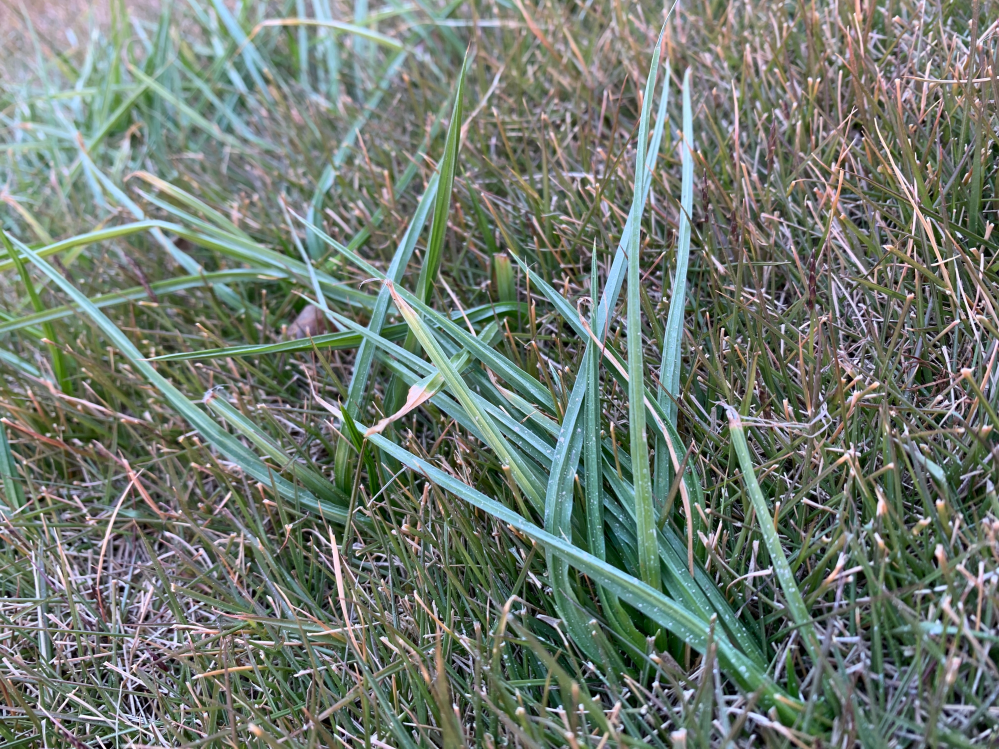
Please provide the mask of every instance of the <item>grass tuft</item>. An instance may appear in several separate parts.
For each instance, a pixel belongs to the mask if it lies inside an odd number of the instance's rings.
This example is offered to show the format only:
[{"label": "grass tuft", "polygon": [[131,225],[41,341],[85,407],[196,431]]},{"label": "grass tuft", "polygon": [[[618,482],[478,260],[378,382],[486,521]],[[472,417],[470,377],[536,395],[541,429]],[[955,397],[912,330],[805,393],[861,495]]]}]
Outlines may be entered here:
[{"label": "grass tuft", "polygon": [[[162,3],[151,14],[111,1],[106,14],[53,26],[54,9],[4,10],[0,86],[0,493],[0,743],[5,747],[231,747],[986,746],[998,742],[999,514],[996,440],[999,376],[999,279],[995,8],[988,3],[679,4],[480,2],[398,4],[193,0]],[[670,96],[671,71],[685,71],[678,96]]]}]

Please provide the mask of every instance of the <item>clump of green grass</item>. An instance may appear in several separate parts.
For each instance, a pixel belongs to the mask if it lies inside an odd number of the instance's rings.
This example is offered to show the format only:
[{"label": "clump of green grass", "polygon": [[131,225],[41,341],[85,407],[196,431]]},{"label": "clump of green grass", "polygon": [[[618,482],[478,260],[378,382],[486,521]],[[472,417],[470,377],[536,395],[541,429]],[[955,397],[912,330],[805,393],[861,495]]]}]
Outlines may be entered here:
[{"label": "clump of green grass", "polygon": [[114,2],[110,26],[64,40],[24,22],[0,89],[5,167],[0,335],[1,733],[5,746],[505,746],[981,745],[995,740],[997,533],[995,447],[997,356],[996,170],[990,6],[764,6],[481,3],[356,5],[203,1],[140,18]]}]

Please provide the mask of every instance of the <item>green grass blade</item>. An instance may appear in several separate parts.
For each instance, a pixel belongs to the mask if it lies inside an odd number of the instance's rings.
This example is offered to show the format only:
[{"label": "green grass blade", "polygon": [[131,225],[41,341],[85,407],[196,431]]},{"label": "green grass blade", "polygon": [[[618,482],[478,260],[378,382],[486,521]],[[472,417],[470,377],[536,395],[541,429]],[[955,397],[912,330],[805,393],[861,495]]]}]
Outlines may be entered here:
[{"label": "green grass blade", "polygon": [[[41,323],[44,336],[51,360],[52,371],[56,383],[63,392],[69,394],[73,390],[69,377],[67,363],[62,351],[59,347],[57,334],[50,320]],[[15,265],[23,283],[36,314],[45,312],[46,307],[38,294],[27,268],[5,232],[0,228],[0,238],[8,256]]]},{"label": "green grass blade", "polygon": [[344,508],[348,506],[348,497],[335,489],[334,485],[321,475],[287,455],[284,450],[255,424],[247,418],[229,403],[217,389],[207,393],[203,401],[207,408],[222,418],[248,439],[254,446],[273,460],[277,462],[281,471],[287,470],[292,474],[310,491],[323,501]]},{"label": "green grass blade", "polygon": [[[154,357],[150,361],[173,361],[221,359],[234,357],[260,356],[273,354],[303,352],[318,349],[344,350],[358,348],[366,340],[376,341],[378,336],[392,343],[404,340],[409,326],[402,323],[383,327],[381,334],[375,334],[368,325],[363,334],[356,332],[355,328],[345,331],[267,344],[252,344],[187,352],[178,352]],[[490,321],[496,317],[502,318],[523,313],[523,305],[518,303],[503,305],[483,305],[466,311],[466,315],[473,324]],[[378,343],[371,343],[375,349],[379,348]],[[353,326],[358,324],[350,321]]]},{"label": "green grass blade", "polygon": [[[467,53],[459,74],[442,157],[438,170],[440,177],[426,253],[423,257],[414,296],[425,304],[429,303],[436,283],[444,247],[452,197],[453,182],[457,166],[460,147],[461,121],[467,61]],[[392,411],[397,409],[403,397],[402,383],[394,382],[389,385],[387,407]],[[404,344],[407,350],[414,351],[416,342],[415,334],[411,331]]]},{"label": "green grass blade", "polygon": [[[573,486],[583,444],[582,434],[575,426],[585,398],[586,389],[574,388],[566,407],[566,411],[553,460],[545,497],[544,527],[547,532],[571,542],[572,534]],[[575,595],[569,579],[567,562],[548,547],[546,553],[551,584],[558,613],[565,623],[570,636],[588,657],[599,660],[601,656],[592,639],[588,622],[592,618],[583,611]],[[588,357],[593,346],[590,342],[583,357]]]},{"label": "green grass blade", "polygon": [[453,181],[457,167],[462,121],[462,110],[467,64],[467,55],[461,67],[456,89],[454,102],[439,170],[440,178],[434,209],[429,240],[416,287],[416,296],[425,303],[429,302],[432,289],[435,282],[443,253],[444,243],[452,198]]},{"label": "green grass blade", "polygon": [[[564,540],[545,531],[506,507],[379,435],[373,435],[370,440],[383,451],[445,490],[550,549],[581,571],[700,652],[706,648],[709,632],[708,624],[657,590]],[[746,689],[761,689],[763,704],[776,706],[781,715],[793,719],[800,709],[799,704],[781,692],[762,669],[724,640],[716,640],[720,659],[727,674]]]},{"label": "green grass blade", "polygon": [[[223,131],[219,125],[210,121],[153,78],[148,76],[135,66],[130,66],[130,72],[150,89],[154,90],[157,94],[183,114],[191,123],[211,137],[235,149],[245,149],[245,144],[238,138]],[[260,139],[254,139],[255,144],[263,148],[274,148]]]},{"label": "green grass blade", "polygon": [[390,286],[394,302],[419,343],[427,353],[431,360],[444,377],[448,386],[471,418],[491,449],[496,453],[502,465],[509,468],[515,481],[537,511],[544,512],[543,487],[539,486],[534,474],[525,466],[522,459],[512,451],[490,417],[480,409],[467,386],[453,366],[427,326],[413,308],[409,306],[396,291],[395,286]]},{"label": "green grass blade", "polygon": [[656,539],[656,514],[652,491],[644,404],[644,367],[641,300],[640,295],[641,272],[640,261],[642,212],[640,208],[643,177],[646,169],[646,153],[648,133],[662,40],[662,31],[654,51],[646,86],[640,122],[636,160],[633,206],[635,218],[628,247],[627,344],[629,379],[629,423],[630,453],[634,470],[635,510],[640,571],[643,582],[658,590],[661,584],[658,549]]},{"label": "green grass blade", "polygon": [[[554,413],[554,404],[550,391],[535,378],[524,371],[495,350],[485,345],[461,327],[422,302],[418,297],[400,286],[396,286],[393,291],[436,327],[440,327],[460,345],[469,349],[473,355],[489,368],[519,390],[522,395],[531,399],[550,413]],[[373,277],[384,281],[385,274],[339,243],[314,226],[307,224],[321,240],[328,244],[359,268]]]},{"label": "green grass blade", "polygon": [[356,37],[355,44],[369,41],[395,51],[399,51],[405,48],[403,44],[396,39],[380,33],[357,23],[353,24],[329,20],[304,19],[300,18],[289,18],[287,19],[272,19],[261,22],[254,29],[250,36],[251,40],[262,28],[275,27],[294,26],[299,28],[309,26],[326,28],[350,34]]},{"label": "green grass blade", "polygon": [[80,292],[36,252],[18,242],[17,249],[28,257],[34,265],[79,306],[109,340],[154,387],[160,392],[170,405],[212,445],[249,475],[267,486],[274,486],[283,497],[340,522],[345,522],[348,517],[344,509],[319,500],[306,490],[297,487],[272,472],[263,462],[240,442],[222,429],[146,361],[128,338],[98,309]]},{"label": "green grass blade", "polygon": [[[601,447],[600,353],[594,341],[588,341],[584,357],[584,371],[577,375],[577,379],[585,378],[584,424],[583,435],[584,488],[586,508],[586,521],[587,537],[590,553],[600,560],[606,560],[606,544],[604,516],[604,500]],[[599,585],[597,591],[605,615],[613,627],[640,652],[645,646],[643,635],[634,625],[615,594]],[[599,283],[597,255],[594,251],[591,276],[592,315],[590,324],[595,327],[599,303],[597,293]],[[575,396],[576,387],[583,387],[580,382],[572,391]],[[568,414],[563,424],[569,423]]]},{"label": "green grass blade", "polygon": [[4,501],[6,505],[6,510],[16,510],[24,506],[25,500],[20,478],[17,473],[16,462],[8,440],[5,424],[0,420],[0,477],[4,490]]},{"label": "green grass blade", "polygon": [[[306,215],[308,224],[319,224],[326,193],[333,187],[337,174],[353,147],[358,135],[377,109],[393,81],[400,72],[409,52],[401,51],[389,63],[378,84],[365,102],[364,108],[352,123],[331,161],[324,169],[320,176]],[[314,259],[322,255],[322,246],[319,238],[311,229],[306,238],[307,247]]]},{"label": "green grass blade", "polygon": [[161,192],[204,217],[213,223],[223,232],[238,236],[247,241],[253,241],[251,237],[223,214],[206,203],[188,192],[157,176],[146,171],[140,170],[129,175],[127,179],[140,179]]},{"label": "green grass blade", "polygon": [[627,269],[628,248],[636,222],[640,224],[652,185],[654,171],[658,162],[660,147],[668,119],[667,111],[670,89],[671,71],[668,65],[665,70],[663,89],[660,99],[656,122],[646,158],[652,158],[651,166],[642,177],[641,199],[637,206],[633,202],[607,277],[597,315],[597,325],[594,331],[600,340],[603,339],[608,320],[617,302]]},{"label": "green grass blade", "polygon": [[251,77],[262,95],[268,102],[273,100],[263,76],[264,70],[273,75],[273,71],[269,71],[264,60],[223,0],[210,0],[212,6],[229,34],[235,42]]},{"label": "green grass blade", "polygon": [[[690,248],[694,173],[692,110],[691,103],[691,73],[688,69],[684,77],[682,98],[683,102],[683,137],[680,145],[682,161],[681,207],[680,211],[676,268],[672,285],[673,293],[667,318],[660,371],[658,401],[663,408],[669,423],[676,427],[677,407],[674,399],[679,397],[680,370],[686,299],[686,282]],[[662,498],[666,496],[671,482],[671,464],[667,456],[667,447],[664,441],[657,439],[655,457],[655,478],[654,491],[656,496]]]},{"label": "green grass blade", "polygon": [[[140,222],[145,220],[145,214],[136,203],[93,163],[87,151],[83,148],[79,148],[80,159],[88,171],[114,199],[118,204],[122,206]],[[151,233],[158,244],[185,270],[190,274],[198,274],[203,273],[201,266],[189,255],[181,250],[166,236],[161,228],[157,226],[151,229]],[[233,291],[224,285],[220,285],[215,291],[221,300],[233,309],[239,311],[245,309],[245,304]]]},{"label": "green grass blade", "polygon": [[[321,29],[317,32],[316,46],[318,51],[325,56],[326,66],[326,91],[335,105],[339,103],[340,95],[340,64],[338,44],[333,34]],[[314,16],[319,20],[328,21],[333,20],[329,0],[312,0]]]},{"label": "green grass blade", "polygon": [[4,349],[0,349],[0,361],[20,372],[24,373],[30,377],[41,378],[43,373],[33,364],[11,352]]},{"label": "green grass blade", "polygon": [[811,618],[785,554],[766,500],[756,478],[753,464],[740,417],[737,410],[729,407],[729,418],[730,433],[740,466],[744,483],[757,518],[757,522],[777,578],[783,592],[789,613],[799,630],[810,655],[816,663],[822,663],[821,651]]},{"label": "green grass blade", "polygon": [[[249,268],[213,272],[196,275],[182,276],[149,284],[149,288],[158,296],[181,292],[192,289],[217,286],[227,283],[274,281],[288,278],[288,274],[274,270],[258,268]],[[50,307],[43,312],[8,320],[0,324],[0,334],[20,330],[52,321],[71,317],[79,313],[79,308],[73,305],[64,305],[56,307]],[[143,285],[119,291],[95,296],[90,299],[93,305],[99,309],[148,298],[148,290]]]},{"label": "green grass blade", "polygon": [[[406,269],[437,193],[439,182],[439,173],[435,173],[425,191],[386,272],[386,277],[396,283],[400,281]],[[360,344],[348,388],[347,399],[342,408],[357,419],[364,401],[375,351],[375,345],[364,339]],[[388,288],[383,286],[378,295],[368,327],[373,333],[380,333],[389,309],[391,295]],[[348,445],[338,443],[334,463],[334,479],[344,492],[350,479],[347,464],[349,454]]]}]

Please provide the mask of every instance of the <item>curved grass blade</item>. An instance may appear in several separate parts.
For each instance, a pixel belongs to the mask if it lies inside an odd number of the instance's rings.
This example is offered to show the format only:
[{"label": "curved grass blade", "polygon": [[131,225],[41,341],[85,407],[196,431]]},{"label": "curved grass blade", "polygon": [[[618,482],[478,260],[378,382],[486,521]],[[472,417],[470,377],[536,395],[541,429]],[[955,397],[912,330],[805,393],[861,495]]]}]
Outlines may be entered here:
[{"label": "curved grass blade", "polygon": [[[439,175],[435,172],[428,185],[386,272],[386,277],[397,283],[401,280],[435,198],[439,182]],[[375,351],[374,344],[365,339],[360,342],[343,409],[356,419],[362,407]],[[373,333],[380,333],[388,312],[391,296],[388,288],[383,286],[378,295],[368,327]],[[345,492],[348,476],[347,463],[350,455],[348,446],[338,441],[334,461],[334,479]]]},{"label": "curved grass blade", "polygon": [[[297,260],[251,241],[247,241],[235,236],[216,231],[209,233],[198,233],[179,225],[160,222],[157,225],[199,246],[216,251],[235,259],[254,265],[265,265],[291,274],[303,285],[311,287],[312,274],[301,260]],[[374,296],[349,287],[343,282],[324,272],[314,269],[313,273],[323,292],[326,297],[346,304],[368,310],[373,308],[375,300]]]},{"label": "curved grass blade", "polygon": [[39,378],[43,377],[41,371],[33,364],[11,352],[0,348],[0,361],[25,374],[31,377]]},{"label": "curved grass blade", "polygon": [[[82,234],[47,245],[33,252],[41,258],[67,251],[78,247],[130,235],[157,228],[173,227],[165,222],[154,220],[144,220],[136,222],[105,228]],[[14,259],[0,260],[0,272],[16,268]]]},{"label": "curved grass blade", "polygon": [[444,378],[452,392],[458,399],[504,467],[508,467],[516,483],[537,511],[544,512],[543,489],[532,472],[524,464],[522,459],[510,449],[506,441],[493,422],[492,418],[485,414],[476,402],[466,384],[452,366],[446,355],[426,325],[413,308],[408,305],[396,291],[394,285],[390,285],[394,303],[400,311],[415,337]]},{"label": "curved grass blade", "polygon": [[[212,359],[310,351],[317,349],[345,350],[360,347],[368,338],[352,329],[347,331],[320,335],[314,337],[297,339],[270,344],[252,344],[187,352],[179,352],[153,357],[150,361],[208,360]],[[518,302],[499,305],[485,305],[467,310],[466,315],[473,324],[500,317],[522,313],[523,304]],[[384,327],[380,333],[383,338],[392,342],[403,341],[409,327],[404,323]],[[373,334],[370,325],[366,332]]]},{"label": "curved grass blade", "polygon": [[184,190],[161,178],[146,171],[140,170],[128,175],[126,181],[135,178],[140,179],[175,200],[200,214],[212,222],[220,229],[227,233],[236,235],[248,241],[252,241],[251,237],[223,214]]},{"label": "curved grass blade", "polygon": [[279,464],[279,470],[290,472],[310,491],[325,502],[346,507],[349,501],[347,496],[341,493],[326,478],[294,459],[289,457],[281,447],[223,397],[217,388],[207,393],[203,401],[206,407],[219,416],[250,440],[253,445]]},{"label": "curved grass blade", "polygon": [[170,405],[212,445],[249,475],[268,486],[273,486],[281,496],[340,523],[347,522],[347,513],[345,509],[319,499],[310,492],[295,486],[283,478],[274,474],[262,461],[239,441],[222,429],[146,361],[131,341],[98,309],[78,290],[36,252],[16,241],[17,249],[28,257],[34,265],[79,306],[102,332],[146,379],[160,392]]},{"label": "curved grass blade", "polygon": [[[289,340],[271,344],[250,344],[188,352],[178,352],[150,358],[149,361],[200,361],[310,351],[318,349],[339,350],[347,350],[357,348],[364,339],[361,334],[351,331],[343,331],[335,333],[324,334],[313,337]],[[408,329],[406,325],[394,325],[382,331],[386,340],[395,341],[402,340]]]},{"label": "curved grass blade", "polygon": [[[280,271],[258,268],[219,271],[197,275],[189,275],[152,283],[148,286],[157,296],[180,292],[191,289],[209,287],[228,282],[261,281],[274,281],[287,278],[288,274]],[[0,324],[0,334],[21,330],[52,321],[74,316],[80,311],[78,307],[70,304],[56,307],[51,307],[43,312],[12,319]],[[99,295],[90,299],[91,303],[99,309],[148,298],[149,294],[145,287],[140,286],[117,292]]]},{"label": "curved grass blade", "polygon": [[[381,433],[390,424],[400,419],[437,395],[445,386],[444,376],[438,371],[432,375],[427,376],[410,386],[405,404],[400,410],[382,419],[366,431],[365,436],[376,433]],[[462,350],[451,357],[451,364],[460,375],[471,363],[472,358],[468,350]],[[499,329],[495,322],[491,322],[480,335],[487,343],[492,343],[498,335]]]},{"label": "curved grass blade", "polygon": [[4,491],[5,510],[16,510],[24,506],[25,500],[13,453],[10,447],[5,424],[0,420],[0,478]]},{"label": "curved grass blade", "polygon": [[784,596],[790,616],[799,629],[809,654],[816,664],[822,662],[820,645],[814,630],[812,620],[784,552],[771,514],[756,477],[740,415],[736,409],[728,407],[730,433],[740,466],[745,486],[756,515],[758,525]]},{"label": "curved grass blade", "polygon": [[[651,619],[701,652],[707,647],[710,626],[685,608],[643,582],[540,528],[508,508],[379,435],[373,435],[370,440],[383,451],[443,489],[548,548],[598,583],[603,585]],[[769,678],[764,670],[723,639],[715,639],[724,672],[747,690],[760,690],[763,705],[776,707],[783,721],[793,721],[803,709],[800,703],[784,694]]]},{"label": "curved grass blade", "polygon": [[[433,288],[439,272],[451,203],[454,177],[457,166],[461,135],[461,119],[468,58],[467,51],[460,70],[442,157],[439,167],[439,186],[436,197],[428,242],[414,294],[417,299],[425,304],[430,303]],[[392,411],[397,410],[402,394],[401,382],[394,381],[388,385],[387,408]],[[407,350],[414,351],[416,342],[415,333],[411,330],[404,344]]]},{"label": "curved grass blade", "polygon": [[[139,221],[145,220],[145,215],[138,205],[95,165],[86,150],[78,143],[78,149],[81,161],[85,166],[88,173],[92,175],[115,200],[118,204],[124,207]],[[161,228],[155,227],[150,230],[154,238],[180,266],[190,274],[199,274],[204,271],[197,262],[168,239]],[[222,301],[235,310],[240,311],[247,306],[231,289],[221,284],[215,291]]]},{"label": "curved grass blade", "polygon": [[[554,413],[554,403],[550,391],[535,378],[525,372],[495,350],[485,345],[461,327],[419,300],[416,296],[400,286],[394,286],[395,293],[403,299],[435,326],[440,328],[456,341],[460,346],[465,347],[486,366],[539,405],[547,409],[548,413]],[[330,237],[314,226],[307,224],[320,238],[366,273],[381,280],[385,280],[385,274],[364,260],[351,250]]]},{"label": "curved grass blade", "polygon": [[270,19],[257,24],[248,37],[247,41],[251,41],[262,29],[271,27],[304,26],[322,27],[350,34],[396,51],[403,50],[405,45],[391,37],[360,25],[328,20],[320,20],[304,18],[286,18],[284,19]]}]

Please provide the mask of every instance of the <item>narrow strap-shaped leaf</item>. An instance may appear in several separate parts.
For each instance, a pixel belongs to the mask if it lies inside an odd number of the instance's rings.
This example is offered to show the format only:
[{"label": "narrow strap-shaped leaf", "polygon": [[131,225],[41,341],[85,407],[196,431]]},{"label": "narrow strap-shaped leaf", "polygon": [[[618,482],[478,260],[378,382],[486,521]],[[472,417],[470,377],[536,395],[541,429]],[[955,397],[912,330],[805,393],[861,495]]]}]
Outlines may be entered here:
[{"label": "narrow strap-shaped leaf", "polygon": [[[400,281],[408,264],[438,190],[439,174],[435,173],[429,182],[410,223],[393,257],[385,276],[396,284]],[[351,401],[359,403],[363,396],[370,372],[371,361],[374,351],[373,345],[363,342],[358,353],[348,391],[348,405]],[[386,318],[391,301],[389,289],[383,286],[378,295],[368,327],[374,333],[380,332]]]},{"label": "narrow strap-shaped leaf", "polygon": [[[117,203],[127,210],[140,222],[145,220],[145,214],[136,203],[94,164],[86,150],[82,147],[78,149],[81,161],[85,165],[86,169],[114,199]],[[166,236],[160,226],[153,226],[150,231],[157,243],[189,274],[203,273],[201,266],[189,255],[178,248]],[[219,285],[216,289],[216,293],[223,302],[235,310],[242,310],[246,306],[236,293],[224,285]]]},{"label": "narrow strap-shaped leaf", "polygon": [[[583,443],[581,431],[575,428],[585,397],[585,390],[574,388],[566,406],[566,410],[553,459],[546,492],[544,520],[545,531],[571,542],[572,536],[571,520],[573,500],[573,481],[579,461]],[[568,573],[569,568],[565,559],[555,554],[553,549],[547,547],[546,554],[550,578],[557,610],[573,640],[591,658],[600,659],[600,653],[590,635],[588,624],[589,617],[584,614],[571,586]],[[588,357],[593,344],[589,341],[584,357]]]},{"label": "narrow strap-shaped leaf", "polygon": [[[708,646],[709,625],[682,606],[646,584],[566,541],[547,532],[508,508],[409,452],[380,435],[373,435],[370,440],[384,452],[452,494],[553,551],[596,582],[606,587],[628,603],[700,652]],[[770,680],[765,671],[723,639],[716,639],[719,659],[725,673],[747,690],[760,690],[764,706],[775,706],[784,719],[791,720],[802,710],[800,703],[786,695]]]},{"label": "narrow strap-shaped leaf", "polygon": [[441,261],[452,197],[452,191],[460,147],[464,89],[467,66],[467,52],[459,73],[454,102],[445,142],[443,156],[439,167],[440,185],[436,196],[429,240],[417,283],[416,296],[426,303],[430,301],[431,291],[435,282]]},{"label": "narrow strap-shaped leaf", "polygon": [[650,156],[652,161],[642,178],[641,200],[638,205],[633,202],[616,252],[606,279],[604,288],[597,314],[597,324],[595,330],[601,341],[610,316],[616,306],[627,268],[628,256],[627,250],[635,223],[640,221],[651,189],[653,174],[658,160],[661,143],[667,120],[667,107],[670,91],[671,71],[668,65],[665,70],[663,90],[661,97],[655,126],[649,146],[647,160]]},{"label": "narrow strap-shaped leaf", "polygon": [[[63,240],[58,241],[34,251],[41,258],[61,253],[77,247],[92,244],[97,242],[143,232],[155,228],[172,227],[173,225],[158,220],[145,220],[136,222],[105,228],[82,234]],[[0,261],[0,272],[16,268],[14,261],[10,259]]]},{"label": "narrow strap-shaped leaf", "polygon": [[[377,108],[408,56],[408,52],[404,50],[400,52],[389,62],[376,87],[365,103],[364,108],[351,124],[346,135],[334,155],[321,174],[308,209],[307,216],[309,224],[318,224],[319,222],[326,193],[331,189],[335,181],[336,175],[356,141],[358,135]],[[308,250],[314,259],[321,255],[322,246],[318,237],[310,231],[306,238]],[[335,43],[329,39],[328,44]]]},{"label": "narrow strap-shaped leaf", "polygon": [[[745,651],[761,662],[763,657],[754,638],[750,635],[712,581],[699,567],[695,565],[693,577],[706,600],[703,611],[713,610],[717,614]],[[656,437],[663,440],[668,447],[681,444],[680,437],[674,426],[667,421],[664,412],[647,387],[643,398],[647,416],[651,421]],[[692,466],[688,464],[680,490],[688,492],[691,506],[703,505],[703,494],[699,479]],[[606,347],[602,352],[612,362],[611,373],[623,387],[629,388],[629,378],[626,366],[617,353]],[[677,557],[666,554],[662,560],[671,566],[671,572],[675,579],[688,586],[692,576],[684,564],[676,564]],[[623,451],[618,454],[621,464],[631,466]],[[634,489],[618,490],[623,499],[632,493]],[[679,468],[679,459],[673,450],[671,458]],[[680,543],[677,538],[669,542],[675,550]],[[612,470],[607,479],[613,483],[616,478]],[[702,595],[694,591],[694,595]]]},{"label": "narrow strap-shaped leaf", "polygon": [[[52,371],[56,383],[64,393],[70,393],[71,387],[66,360],[59,346],[57,335],[51,321],[42,322],[42,327],[51,361]],[[30,275],[19,254],[14,248],[6,233],[0,227],[0,238],[7,253],[16,267],[27,292],[33,308],[37,314],[45,311],[46,307],[38,294]]]},{"label": "narrow strap-shaped leaf", "polygon": [[[606,560],[606,545],[604,515],[604,494],[601,458],[601,404],[599,366],[600,354],[595,342],[591,340],[587,345],[584,356],[584,370],[576,377],[585,379],[584,423],[582,440],[585,483],[584,483],[587,537],[590,553],[601,560]],[[635,626],[615,595],[601,585],[597,590],[605,615],[612,627],[636,648],[644,648],[644,636]],[[591,324],[596,326],[598,303],[597,294],[599,283],[597,255],[594,251],[592,260],[591,283],[592,311]],[[574,397],[578,388],[582,388],[582,383],[577,383],[572,391]],[[568,413],[562,424],[570,424]]]},{"label": "narrow strap-shaped leaf", "polygon": [[[687,566],[687,547],[671,527],[667,526],[658,532],[657,538],[660,556],[667,574],[664,579],[664,587],[671,596],[708,621],[712,615],[716,615],[726,634],[746,654],[761,666],[766,664],[756,640],[742,623],[731,606],[718,589],[714,582],[700,566],[695,566],[693,576]],[[618,477],[612,466],[607,463],[606,478],[627,514],[629,522],[634,522],[633,509],[633,486]],[[715,635],[722,636],[720,632]]]},{"label": "narrow strap-shaped leaf", "polygon": [[0,361],[29,376],[37,378],[41,378],[43,373],[33,364],[11,352],[4,349],[0,349]]},{"label": "narrow strap-shaped leaf", "polygon": [[147,362],[131,341],[83,294],[35,251],[15,240],[18,250],[27,256],[33,264],[81,308],[101,331],[145,378],[158,390],[172,407],[196,429],[209,443],[253,478],[268,486],[274,486],[281,496],[309,509],[320,512],[329,519],[342,523],[347,521],[347,513],[345,509],[320,500],[307,490],[299,488],[273,472],[250,450],[220,427]]},{"label": "narrow strap-shaped leaf", "polygon": [[798,627],[810,655],[816,663],[821,663],[821,649],[813,627],[813,623],[783,549],[770,511],[756,477],[740,415],[736,409],[729,407],[729,430],[740,466],[745,487],[756,514],[757,522],[792,619]]},{"label": "narrow strap-shaped leaf", "polygon": [[[419,301],[429,305],[437,279],[442,258],[451,203],[454,177],[457,167],[461,136],[461,123],[465,78],[468,58],[466,53],[460,71],[442,157],[439,165],[440,183],[435,202],[430,234],[414,294]],[[402,396],[401,384],[394,380],[388,387],[386,405],[391,410],[397,409]],[[415,351],[416,339],[412,330],[403,345],[407,350]]]},{"label": "narrow strap-shaped leaf", "polygon": [[646,86],[640,123],[636,159],[633,205],[634,221],[628,246],[627,347],[629,377],[629,423],[630,453],[633,465],[636,523],[641,579],[656,590],[660,588],[659,554],[656,539],[656,513],[653,499],[644,406],[644,365],[640,287],[641,279],[640,253],[641,249],[641,195],[645,164],[649,122],[662,42],[662,31],[655,48]]},{"label": "narrow strap-shaped leaf", "polygon": [[[368,338],[352,329],[346,331],[290,340],[269,344],[251,344],[189,352],[177,352],[152,358],[152,361],[208,360],[222,358],[254,356],[283,353],[290,353],[322,349],[345,350],[359,347]],[[478,323],[498,317],[521,313],[523,305],[518,302],[499,305],[482,305],[466,311],[466,316],[472,323]],[[380,333],[384,339],[394,343],[404,339],[409,327],[404,323],[385,326]],[[371,333],[371,326],[366,329]],[[4,328],[0,326],[0,333]]]},{"label": "narrow strap-shaped leaf", "polygon": [[[150,288],[156,295],[166,295],[196,288],[209,287],[228,282],[280,280],[289,276],[284,272],[258,268],[249,268],[213,272],[196,275],[187,275],[148,284]],[[0,324],[0,334],[20,330],[47,322],[75,316],[80,310],[72,305],[62,305],[55,307],[51,307],[40,313],[10,319]],[[99,309],[148,298],[147,287],[139,286],[116,292],[104,294],[91,298],[91,302]]]},{"label": "narrow strap-shaped leaf", "polygon": [[[236,43],[248,70],[263,97],[269,102],[274,101],[261,74],[267,69],[266,63],[235,17],[222,0],[209,0],[229,34]],[[267,72],[273,74],[273,70]]]},{"label": "narrow strap-shaped leaf", "polygon": [[[428,184],[414,214],[386,272],[386,277],[397,283],[401,280],[415,247],[437,193],[439,182],[439,173],[435,173]],[[343,407],[353,418],[358,418],[364,400],[376,346],[367,339],[363,339],[356,356],[346,400]],[[389,289],[383,286],[378,295],[368,327],[374,333],[381,332],[391,301]],[[346,484],[349,480],[347,466],[350,456],[349,447],[338,440],[334,461],[334,479],[342,490],[346,490]]]},{"label": "narrow strap-shaped leaf", "polygon": [[210,391],[204,399],[204,404],[251,441],[253,445],[270,458],[278,463],[280,470],[287,470],[298,479],[310,491],[322,500],[346,507],[348,503],[348,497],[337,491],[332,483],[320,474],[287,455],[283,449],[258,427],[230,404],[218,391]]},{"label": "narrow strap-shaped leaf", "polygon": [[161,192],[200,214],[211,221],[222,231],[239,236],[248,241],[253,241],[249,234],[244,231],[223,214],[190,193],[157,176],[142,170],[130,174],[128,179],[137,178],[142,180]]},{"label": "narrow strap-shaped leaf", "polygon": [[[693,196],[693,137],[691,95],[691,73],[688,69],[684,77],[682,98],[683,102],[683,137],[681,143],[682,179],[676,268],[672,286],[673,291],[668,313],[664,339],[659,379],[658,401],[663,408],[669,423],[676,426],[677,410],[675,400],[679,395],[681,348],[684,325],[684,310],[686,302],[686,284],[691,238],[691,219]],[[668,492],[671,480],[671,465],[667,455],[667,445],[658,439],[655,455],[655,479],[654,492],[657,497],[664,498]]]},{"label": "narrow strap-shaped leaf", "polygon": [[0,480],[3,486],[4,492],[3,500],[7,510],[16,510],[24,506],[25,500],[13,453],[9,444],[5,425],[0,421]]},{"label": "narrow strap-shaped leaf", "polygon": [[449,387],[483,435],[488,445],[497,455],[502,465],[509,468],[516,483],[538,512],[544,513],[543,488],[519,456],[510,450],[505,438],[501,435],[491,418],[478,406],[466,384],[452,366],[446,355],[426,325],[415,311],[397,292],[396,288],[392,285],[393,300],[421,345],[437,368],[443,375]]},{"label": "narrow strap-shaped leaf", "polygon": [[[415,410],[424,403],[430,400],[444,388],[445,381],[440,371],[421,379],[410,386],[406,402],[402,409],[385,417],[366,431],[365,436],[375,433],[380,433],[389,425]],[[471,356],[466,350],[451,356],[451,364],[459,374],[471,363]]]},{"label": "narrow strap-shaped leaf", "polygon": [[[400,286],[395,286],[393,291],[435,326],[442,329],[462,346],[468,348],[477,359],[520,391],[523,396],[531,398],[536,404],[542,406],[550,413],[554,413],[554,403],[550,391],[535,378],[526,373],[494,349],[485,345],[465,330],[421,301],[413,294]],[[316,227],[310,225],[311,229],[324,241],[362,270],[375,278],[384,280],[386,275],[352,251],[327,235]]]}]

